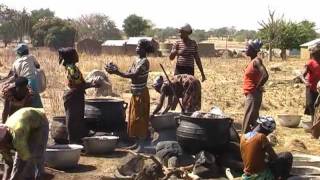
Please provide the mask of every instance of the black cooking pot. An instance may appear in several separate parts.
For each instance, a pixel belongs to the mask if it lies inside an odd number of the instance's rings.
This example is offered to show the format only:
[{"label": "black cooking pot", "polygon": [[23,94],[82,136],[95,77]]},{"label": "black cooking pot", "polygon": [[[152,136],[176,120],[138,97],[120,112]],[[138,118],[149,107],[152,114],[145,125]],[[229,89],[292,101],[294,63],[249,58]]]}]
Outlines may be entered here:
[{"label": "black cooking pot", "polygon": [[122,131],[126,129],[125,116],[126,118],[126,109],[128,104],[122,100],[108,98],[110,99],[99,98],[101,99],[86,99],[85,102],[85,117],[89,119],[93,119],[96,121],[94,122],[90,122],[95,124],[92,130],[101,132]]},{"label": "black cooking pot", "polygon": [[177,140],[182,147],[185,152],[193,154],[200,152],[202,150],[206,150],[210,152],[216,153],[222,150],[225,146],[230,140],[230,128],[232,124],[233,120],[227,117],[220,116],[216,116],[212,118],[200,118],[192,117],[188,115],[181,115],[179,118],[179,125],[177,129]]}]

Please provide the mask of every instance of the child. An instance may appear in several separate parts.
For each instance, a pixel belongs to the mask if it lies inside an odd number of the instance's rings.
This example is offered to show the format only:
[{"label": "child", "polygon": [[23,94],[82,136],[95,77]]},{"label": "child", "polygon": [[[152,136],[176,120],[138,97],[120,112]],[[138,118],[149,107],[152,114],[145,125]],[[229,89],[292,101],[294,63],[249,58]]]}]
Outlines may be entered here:
[{"label": "child", "polygon": [[136,49],[136,52],[138,56],[137,60],[133,64],[131,68],[130,68],[128,72],[120,72],[116,65],[112,64],[108,64],[105,68],[108,73],[117,75],[121,77],[131,79],[131,87],[132,97],[130,103],[129,110],[128,129],[128,133],[129,137],[137,138],[138,142],[138,147],[137,152],[143,152],[143,143],[146,138],[148,133],[148,129],[150,108],[150,99],[149,92],[147,87],[147,83],[149,71],[149,62],[146,56],[147,53],[153,52],[153,47],[149,41],[143,39],[140,40]]},{"label": "child", "polygon": [[83,78],[82,74],[76,64],[79,60],[78,55],[75,49],[70,47],[66,48],[61,48],[58,50],[59,56],[59,64],[63,63],[62,64],[65,68],[67,72],[67,80],[68,80],[67,84],[68,88],[65,92],[63,99],[64,99],[64,104],[66,116],[66,122],[68,131],[68,135],[69,143],[82,144],[81,139],[87,135],[87,130],[85,126],[84,119],[84,109],[85,103],[84,105],[85,96],[84,98],[86,88],[95,87],[97,86],[96,82],[94,81],[90,83],[85,82],[84,78]]},{"label": "child", "polygon": [[5,87],[4,88],[2,93],[5,100],[4,103],[4,109],[2,115],[2,122],[5,123],[8,117],[18,110],[23,107],[32,107],[32,98],[33,94],[31,89],[32,88],[28,86],[28,79],[24,77],[17,77],[14,82],[9,84]]}]

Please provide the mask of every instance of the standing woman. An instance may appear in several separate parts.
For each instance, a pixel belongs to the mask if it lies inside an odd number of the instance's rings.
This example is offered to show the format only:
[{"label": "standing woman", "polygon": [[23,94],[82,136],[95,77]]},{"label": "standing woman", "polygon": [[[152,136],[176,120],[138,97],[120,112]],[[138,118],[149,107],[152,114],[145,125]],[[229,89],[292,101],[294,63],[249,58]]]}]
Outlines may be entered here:
[{"label": "standing woman", "polygon": [[131,91],[132,95],[129,107],[128,132],[129,137],[137,138],[138,143],[138,147],[137,151],[143,152],[144,142],[147,136],[148,132],[149,121],[150,105],[150,100],[149,91],[147,87],[147,83],[149,71],[149,62],[146,55],[154,51],[152,44],[148,40],[143,39],[138,42],[136,50],[138,57],[135,61],[131,67],[128,72],[121,72],[116,65],[106,65],[105,69],[108,73],[117,75],[121,77],[131,79]]},{"label": "standing woman", "polygon": [[189,36],[192,32],[192,27],[188,24],[186,24],[179,29],[180,37],[181,39],[179,40],[173,45],[172,50],[169,56],[170,60],[174,60],[176,56],[177,57],[177,61],[175,69],[175,75],[182,74],[187,74],[195,76],[194,75],[194,61],[195,61],[200,71],[202,78],[202,82],[206,80],[205,74],[204,74],[200,57],[199,56],[197,43],[193,40],[190,39]]},{"label": "standing woman", "polygon": [[78,54],[74,48],[68,47],[66,48],[61,48],[58,50],[59,56],[59,64],[63,63],[62,64],[65,68],[67,72],[67,84],[68,88],[65,93],[63,98],[64,102],[64,106],[66,115],[66,121],[68,132],[68,137],[69,143],[82,144],[81,138],[87,135],[87,130],[85,126],[84,117],[85,97],[85,89],[88,88],[97,86],[95,82],[87,83],[85,81],[80,70],[76,65],[79,60]]},{"label": "standing woman", "polygon": [[245,70],[243,85],[243,90],[246,97],[245,104],[245,111],[243,123],[242,128],[242,133],[246,133],[251,130],[252,127],[256,127],[257,123],[256,121],[259,116],[259,112],[262,101],[263,87],[267,80],[269,76],[265,67],[262,62],[262,60],[257,56],[259,51],[262,46],[262,43],[259,39],[254,41],[249,41],[246,50],[246,55],[250,57],[250,62],[247,66]]},{"label": "standing woman", "polygon": [[23,43],[21,43],[15,48],[17,59],[14,61],[11,72],[12,73],[17,77],[24,77],[28,79],[28,83],[31,88],[33,93],[32,100],[32,107],[38,108],[42,108],[43,106],[39,92],[38,88],[38,84],[37,80],[36,75],[37,68],[40,68],[40,65],[33,55],[29,55],[29,49],[27,45]]},{"label": "standing woman", "polygon": [[318,95],[317,88],[317,83],[319,82],[320,78],[320,44],[317,44],[316,46],[310,49],[311,53],[310,55],[310,59],[307,63],[304,68],[304,70],[301,76],[301,80],[305,83],[306,87],[306,103],[305,114],[310,115],[312,119],[312,123],[314,121],[315,107],[314,109],[315,102],[319,94]]}]

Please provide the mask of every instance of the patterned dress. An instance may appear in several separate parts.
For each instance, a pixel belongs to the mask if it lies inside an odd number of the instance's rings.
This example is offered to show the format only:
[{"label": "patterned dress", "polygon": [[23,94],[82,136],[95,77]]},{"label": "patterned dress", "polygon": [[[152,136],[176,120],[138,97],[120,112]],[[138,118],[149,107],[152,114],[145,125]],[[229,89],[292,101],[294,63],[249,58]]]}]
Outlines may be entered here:
[{"label": "patterned dress", "polygon": [[69,143],[82,143],[81,139],[87,135],[87,131],[88,131],[85,125],[84,118],[84,103],[85,97],[84,99],[85,91],[85,82],[81,72],[77,66],[73,64],[69,65],[66,65],[66,69],[68,74],[67,77],[68,83],[67,81],[68,89],[64,95],[64,104],[66,116],[66,123],[68,131],[68,135]]},{"label": "patterned dress", "polygon": [[[181,74],[179,75],[175,75],[171,81],[173,86],[174,91],[178,98],[182,98],[182,105],[185,111],[188,112],[192,112],[197,111],[201,109],[201,85],[200,81],[193,76],[191,75],[185,74]],[[165,82],[161,88],[161,92],[165,94],[167,96],[172,96],[174,95],[170,86],[168,82]]]}]

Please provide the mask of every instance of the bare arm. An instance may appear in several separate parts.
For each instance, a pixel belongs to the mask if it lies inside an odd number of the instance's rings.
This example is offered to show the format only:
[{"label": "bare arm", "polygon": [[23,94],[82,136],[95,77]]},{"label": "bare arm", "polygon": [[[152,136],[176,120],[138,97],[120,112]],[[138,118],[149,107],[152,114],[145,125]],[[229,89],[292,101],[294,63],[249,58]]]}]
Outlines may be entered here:
[{"label": "bare arm", "polygon": [[196,63],[200,71],[202,78],[202,82],[206,80],[206,79],[203,69],[200,57],[197,51],[194,56],[195,60]]},{"label": "bare arm", "polygon": [[169,57],[170,60],[174,60],[175,58],[178,54],[178,47],[176,42],[173,46],[170,54]]},{"label": "bare arm", "polygon": [[254,66],[261,74],[261,78],[259,82],[257,84],[257,89],[259,89],[264,86],[264,85],[268,79],[269,77],[268,73],[260,58],[259,58],[255,60],[254,61]]},{"label": "bare arm", "polygon": [[167,106],[163,112],[161,113],[163,114],[167,113],[171,108],[173,104],[173,97],[171,96],[168,97],[168,102]]},{"label": "bare arm", "polygon": [[306,76],[308,72],[308,67],[309,66],[305,65],[302,73],[300,76],[300,78],[305,85],[306,83],[307,87],[309,84],[305,77],[306,77]]},{"label": "bare arm", "polygon": [[9,115],[10,108],[9,110],[10,106],[9,108],[9,100],[5,99],[4,104],[4,108],[2,114],[2,123],[5,123]]},{"label": "bare arm", "polygon": [[165,95],[162,91],[159,101],[159,104],[158,102],[157,106],[153,112],[152,114],[154,115],[158,113],[161,109],[163,106],[163,104],[165,99]]}]

